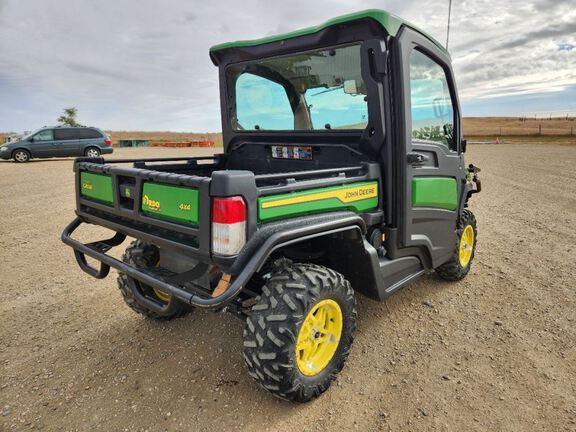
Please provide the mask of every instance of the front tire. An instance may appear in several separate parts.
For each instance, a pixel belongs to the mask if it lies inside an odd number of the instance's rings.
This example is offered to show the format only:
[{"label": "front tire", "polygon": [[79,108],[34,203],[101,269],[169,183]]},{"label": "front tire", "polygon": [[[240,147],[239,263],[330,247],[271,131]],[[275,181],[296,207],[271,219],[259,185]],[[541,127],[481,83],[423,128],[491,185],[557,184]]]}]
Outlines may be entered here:
[{"label": "front tire", "polygon": [[477,241],[477,226],[475,216],[471,211],[464,209],[457,223],[455,250],[451,260],[435,269],[436,273],[442,278],[449,281],[457,281],[462,279],[467,275],[470,270],[475,253]]},{"label": "front tire", "polygon": [[291,401],[304,402],[310,401],[326,391],[343,367],[348,356],[356,327],[357,314],[354,293],[348,281],[340,274],[328,268],[311,264],[293,264],[287,260],[281,260],[262,289],[262,294],[247,320],[244,332],[244,357],[250,375],[264,388],[280,398]]},{"label": "front tire", "polygon": [[[123,273],[119,272],[119,275],[117,279],[118,287],[126,304],[134,311],[148,318],[156,320],[169,320],[180,317],[189,312],[191,308],[176,298],[164,292],[141,283]],[[152,267],[158,264],[160,256],[159,250],[156,246],[137,240],[132,242],[123,255],[122,260],[126,263],[137,268],[143,268]],[[139,289],[142,294],[148,298],[158,303],[164,310],[161,314],[139,303],[133,293],[133,289]]]},{"label": "front tire", "polygon": [[31,158],[31,157],[30,153],[26,150],[22,149],[15,150],[12,156],[13,160],[18,163],[24,163],[28,162]]}]

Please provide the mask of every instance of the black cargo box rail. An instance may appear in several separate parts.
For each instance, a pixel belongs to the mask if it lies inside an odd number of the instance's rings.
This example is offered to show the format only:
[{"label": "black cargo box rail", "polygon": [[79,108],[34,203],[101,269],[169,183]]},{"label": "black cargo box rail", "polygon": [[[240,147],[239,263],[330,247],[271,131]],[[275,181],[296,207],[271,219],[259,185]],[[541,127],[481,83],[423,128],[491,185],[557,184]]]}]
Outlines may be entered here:
[{"label": "black cargo box rail", "polygon": [[[255,180],[258,187],[258,195],[263,196],[315,188],[332,186],[368,180],[375,180],[380,178],[380,166],[376,163],[364,163],[360,165],[344,167],[303,171],[255,175]],[[264,182],[268,183],[268,185],[260,185]]]}]

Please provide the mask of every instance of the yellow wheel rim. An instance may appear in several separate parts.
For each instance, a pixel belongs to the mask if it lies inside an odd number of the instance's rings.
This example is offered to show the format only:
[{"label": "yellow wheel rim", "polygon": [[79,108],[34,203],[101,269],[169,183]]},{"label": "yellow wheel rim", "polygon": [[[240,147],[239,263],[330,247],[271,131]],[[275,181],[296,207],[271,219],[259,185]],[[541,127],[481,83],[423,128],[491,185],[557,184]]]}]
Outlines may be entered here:
[{"label": "yellow wheel rim", "polygon": [[321,301],[314,306],[307,315],[299,331],[296,346],[296,359],[298,368],[303,375],[310,376],[318,374],[326,367],[333,357],[338,347],[342,331],[343,319],[341,308],[334,300],[327,299]]},{"label": "yellow wheel rim", "polygon": [[153,288],[153,290],[156,296],[162,301],[166,303],[169,303],[171,299],[171,295],[159,289],[155,288]]},{"label": "yellow wheel rim", "polygon": [[474,231],[472,225],[467,225],[462,233],[460,240],[459,251],[459,259],[461,267],[466,267],[469,263],[471,259],[473,251],[474,243]]}]

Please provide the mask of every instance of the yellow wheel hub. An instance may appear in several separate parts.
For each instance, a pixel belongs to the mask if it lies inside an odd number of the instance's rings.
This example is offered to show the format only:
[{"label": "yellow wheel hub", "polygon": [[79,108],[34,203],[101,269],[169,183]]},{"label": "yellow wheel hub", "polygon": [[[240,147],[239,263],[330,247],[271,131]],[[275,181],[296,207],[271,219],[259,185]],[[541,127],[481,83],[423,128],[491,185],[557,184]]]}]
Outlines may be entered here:
[{"label": "yellow wheel hub", "polygon": [[296,344],[296,359],[298,368],[303,375],[312,376],[321,372],[329,363],[333,357],[338,347],[342,331],[343,323],[343,316],[340,306],[333,300],[327,299],[321,301],[314,306],[307,315],[299,331]]},{"label": "yellow wheel hub", "polygon": [[461,267],[466,267],[469,263],[471,259],[473,251],[474,243],[474,231],[472,225],[467,225],[462,233],[460,240],[459,249],[459,259]]},{"label": "yellow wheel hub", "polygon": [[155,288],[153,288],[153,290],[156,296],[162,301],[166,303],[169,303],[171,299],[171,295],[159,289]]}]

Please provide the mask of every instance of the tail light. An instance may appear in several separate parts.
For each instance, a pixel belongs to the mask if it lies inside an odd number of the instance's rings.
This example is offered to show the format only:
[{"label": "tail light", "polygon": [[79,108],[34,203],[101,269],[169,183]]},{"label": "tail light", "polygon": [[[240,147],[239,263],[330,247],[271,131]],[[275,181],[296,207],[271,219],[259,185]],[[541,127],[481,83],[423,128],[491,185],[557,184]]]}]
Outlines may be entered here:
[{"label": "tail light", "polygon": [[111,145],[111,140],[108,136],[104,141],[105,144],[107,145]]},{"label": "tail light", "polygon": [[233,197],[219,198],[213,198],[212,205],[212,249],[213,253],[230,256],[235,255],[241,250],[245,243],[246,239],[246,205],[242,197],[238,196]]}]

